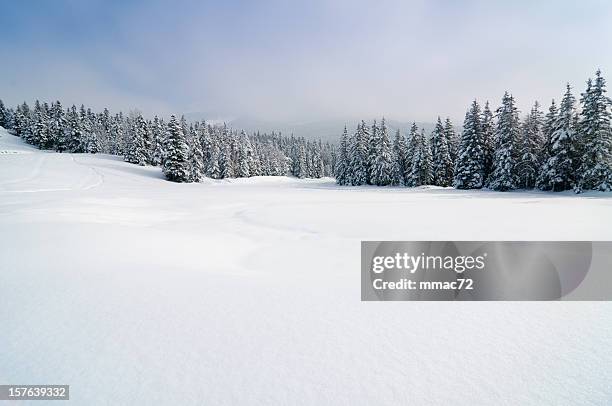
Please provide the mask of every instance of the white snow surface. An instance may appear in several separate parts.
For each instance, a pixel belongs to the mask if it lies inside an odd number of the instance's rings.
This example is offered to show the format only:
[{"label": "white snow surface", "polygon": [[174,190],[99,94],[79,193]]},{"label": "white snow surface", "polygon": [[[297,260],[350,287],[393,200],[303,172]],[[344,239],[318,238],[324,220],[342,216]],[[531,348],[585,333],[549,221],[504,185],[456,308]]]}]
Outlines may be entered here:
[{"label": "white snow surface", "polygon": [[612,194],[593,193],[577,196],[570,193],[463,191],[441,188],[336,187],[331,179],[303,180],[270,177],[182,184],[165,181],[159,168],[134,166],[114,156],[42,152],[0,129],[0,384],[71,384],[71,404],[86,405],[245,405],[393,405],[612,405],[612,302],[360,302],[360,240],[612,240]]}]

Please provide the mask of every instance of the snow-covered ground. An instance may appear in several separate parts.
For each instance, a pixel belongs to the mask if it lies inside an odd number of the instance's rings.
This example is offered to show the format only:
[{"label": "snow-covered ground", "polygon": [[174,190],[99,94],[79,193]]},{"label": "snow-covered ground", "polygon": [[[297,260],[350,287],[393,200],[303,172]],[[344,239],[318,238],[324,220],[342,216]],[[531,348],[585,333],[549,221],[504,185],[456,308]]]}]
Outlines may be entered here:
[{"label": "snow-covered ground", "polygon": [[330,179],[306,181],[284,178],[259,178],[177,185],[162,179],[160,169],[130,165],[113,156],[40,152],[0,129],[0,383],[29,384],[70,384],[73,405],[301,404],[316,405],[398,404],[407,405],[612,405],[612,302],[360,302],[360,240],[612,240],[612,194],[595,193],[582,195],[527,192],[505,193],[445,189],[337,188]]}]

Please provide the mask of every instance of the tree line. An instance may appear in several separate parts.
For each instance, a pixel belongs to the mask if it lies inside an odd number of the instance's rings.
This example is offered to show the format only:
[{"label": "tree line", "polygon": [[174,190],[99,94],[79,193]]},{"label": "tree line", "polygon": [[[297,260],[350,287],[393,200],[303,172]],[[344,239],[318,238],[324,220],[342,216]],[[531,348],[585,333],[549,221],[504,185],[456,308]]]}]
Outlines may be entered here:
[{"label": "tree line", "polygon": [[201,121],[190,123],[183,117],[171,116],[167,122],[156,116],[151,120],[145,119],[141,113],[135,111],[125,116],[122,112],[112,115],[107,108],[96,114],[89,108],[74,106],[64,109],[59,101],[51,103],[36,101],[32,108],[25,102],[13,109],[6,107],[0,99],[0,125],[39,149],[78,153],[104,153],[121,156],[128,162],[140,165],[160,166],[167,179],[176,182],[201,182],[205,177],[216,179],[258,176],[283,176],[290,175],[300,178],[319,178],[333,175],[335,148],[332,144],[307,140],[302,137],[284,136],[280,133],[262,134],[258,132],[251,134],[233,129],[226,124],[212,124]]},{"label": "tree line", "polygon": [[558,107],[554,99],[546,115],[540,109],[540,104],[536,102],[525,118],[521,121],[514,97],[506,91],[500,106],[493,112],[486,101],[483,109],[475,99],[466,113],[460,137],[455,132],[452,123],[448,118],[443,122],[439,117],[430,136],[413,124],[407,137],[397,131],[392,142],[384,119],[369,126],[362,120],[351,136],[345,127],[338,149],[335,170],[336,182],[340,185],[402,185],[411,187],[423,185],[451,186],[458,189],[479,189],[484,187],[499,191],[537,188],[543,190],[560,191],[573,189],[578,193],[584,190],[612,191],[612,130],[610,122],[612,101],[606,96],[606,82],[599,69],[593,79],[588,79],[586,89],[581,95],[578,108],[569,83]]}]

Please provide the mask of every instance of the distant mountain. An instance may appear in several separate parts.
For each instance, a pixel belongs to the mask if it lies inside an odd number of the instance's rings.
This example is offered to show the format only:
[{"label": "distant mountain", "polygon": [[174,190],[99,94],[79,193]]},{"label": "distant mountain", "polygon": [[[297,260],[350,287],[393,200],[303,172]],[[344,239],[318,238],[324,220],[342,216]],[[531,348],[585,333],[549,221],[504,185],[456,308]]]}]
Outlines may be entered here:
[{"label": "distant mountain", "polygon": [[[357,120],[351,119],[344,120],[340,119],[299,122],[267,121],[245,117],[231,118],[215,118],[211,119],[212,115],[208,115],[204,113],[188,113],[184,116],[190,121],[206,120],[207,122],[218,123],[226,123],[233,128],[243,130],[250,133],[258,131],[263,133],[280,132],[285,135],[293,135],[297,137],[303,137],[307,139],[320,139],[324,141],[337,142],[342,134],[345,124],[351,134],[354,132],[358,122]],[[412,122],[387,119],[386,122],[391,136],[393,136],[398,128],[404,135],[409,132]],[[425,129],[426,133],[430,133],[433,129],[436,123],[424,122],[416,122],[417,126]],[[370,119],[366,124],[371,125],[372,121]],[[455,131],[461,131],[457,126]]]}]

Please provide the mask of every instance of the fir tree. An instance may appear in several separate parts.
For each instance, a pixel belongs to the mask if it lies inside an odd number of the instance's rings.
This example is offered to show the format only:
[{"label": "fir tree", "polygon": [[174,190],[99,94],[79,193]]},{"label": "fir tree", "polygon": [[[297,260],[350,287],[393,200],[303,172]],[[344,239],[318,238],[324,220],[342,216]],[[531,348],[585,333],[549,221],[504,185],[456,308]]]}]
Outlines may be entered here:
[{"label": "fir tree", "polygon": [[141,114],[137,114],[132,125],[131,137],[124,160],[128,162],[143,166],[149,162],[149,156],[148,156],[150,148],[147,143],[147,136],[148,126]]},{"label": "fir tree", "polygon": [[83,131],[81,127],[81,121],[80,116],[74,104],[67,115],[69,135],[68,142],[68,151],[75,153],[80,153],[85,152],[85,147],[84,140]]},{"label": "fir tree", "polygon": [[422,129],[414,139],[414,148],[412,156],[411,173],[407,185],[413,187],[423,185],[428,185],[432,183],[432,162],[431,149],[428,141],[423,129]]},{"label": "fir tree", "polygon": [[336,166],[335,171],[336,183],[340,185],[345,185],[349,184],[349,173],[348,140],[348,133],[346,125],[345,125],[342,137],[341,138],[339,150],[339,155]]},{"label": "fir tree", "polygon": [[484,159],[484,175],[485,181],[490,175],[493,169],[494,141],[494,127],[493,114],[490,109],[488,100],[483,110],[481,125],[482,139]]},{"label": "fir tree", "polygon": [[190,155],[189,162],[190,160],[190,182],[200,182],[203,180],[205,172],[203,154],[201,146],[200,138],[196,136],[192,136],[190,142],[191,142]]},{"label": "fir tree", "polygon": [[9,125],[9,121],[7,115],[7,109],[6,109],[4,104],[0,98],[0,127],[2,127],[6,129],[8,129]]},{"label": "fir tree", "polygon": [[190,178],[190,167],[188,159],[188,149],[183,131],[179,123],[174,115],[172,115],[168,123],[167,136],[167,141],[166,145],[167,149],[167,153],[163,168],[163,171],[168,180],[176,182],[188,182]]},{"label": "fir tree", "polygon": [[518,154],[519,158],[517,163],[516,170],[519,188],[531,189],[535,187],[536,181],[541,164],[539,160],[544,137],[542,131],[543,118],[539,107],[539,103],[536,101],[532,109],[526,118],[521,130],[518,148]]},{"label": "fir tree", "polygon": [[388,132],[384,117],[379,128],[378,128],[374,122],[373,129],[373,133],[376,133],[375,139],[381,144],[370,151],[376,151],[376,155],[371,159],[370,176],[370,180],[371,184],[379,186],[384,186],[392,184],[393,180],[394,161],[393,152],[388,134]]},{"label": "fir tree", "polygon": [[368,146],[369,134],[365,122],[362,121],[357,127],[357,129],[354,135],[350,140],[348,149],[349,161],[349,171],[348,182],[352,185],[362,185],[367,184],[369,180],[368,167]]},{"label": "fir tree", "polygon": [[405,138],[401,134],[400,130],[397,129],[393,145],[395,163],[393,175],[393,184],[398,184],[398,185],[406,183],[406,179],[405,175],[407,166],[407,146]]},{"label": "fir tree", "polygon": [[611,118],[610,107],[611,101],[606,95],[605,80],[598,69],[594,83],[589,79],[586,92],[582,96],[582,110],[579,123],[580,141],[581,164],[578,171],[579,177],[577,192],[584,190],[593,190],[608,191],[612,190],[612,130],[610,122]]},{"label": "fir tree", "polygon": [[404,184],[408,186],[410,185],[412,173],[412,165],[413,157],[419,141],[419,136],[420,136],[418,127],[414,121],[410,130],[406,152],[406,163],[404,171]]},{"label": "fir tree", "polygon": [[454,177],[454,187],[460,189],[479,189],[483,187],[484,179],[484,147],[482,139],[482,132],[480,107],[475,99],[465,117]]},{"label": "fir tree", "polygon": [[502,98],[502,105],[497,111],[497,124],[495,134],[496,145],[494,156],[494,167],[489,179],[489,188],[499,191],[507,191],[517,188],[516,167],[517,143],[520,131],[520,122],[518,116],[518,111],[515,105],[514,99],[507,91]]},{"label": "fir tree", "polygon": [[[547,158],[543,164],[536,185],[539,189],[544,190],[561,191],[571,189],[575,183],[576,152],[575,103],[575,99],[571,91],[571,87],[567,83],[566,92],[561,102],[559,113],[557,111],[554,102],[549,113],[555,119],[551,124],[547,122],[552,118],[547,116],[544,131],[549,131],[551,132],[548,150],[545,155]],[[546,128],[550,124],[550,129]]]},{"label": "fir tree", "polygon": [[431,180],[433,185],[442,186],[446,187],[451,185],[453,180],[453,164],[449,149],[449,141],[445,133],[445,129],[439,116],[436,125],[432,134],[432,145],[431,149],[432,153],[432,178]]}]

